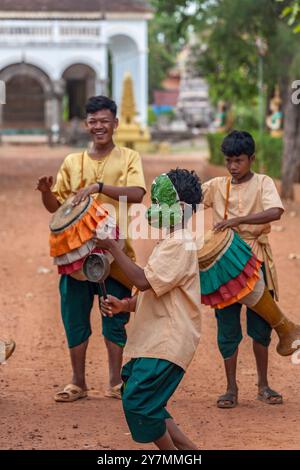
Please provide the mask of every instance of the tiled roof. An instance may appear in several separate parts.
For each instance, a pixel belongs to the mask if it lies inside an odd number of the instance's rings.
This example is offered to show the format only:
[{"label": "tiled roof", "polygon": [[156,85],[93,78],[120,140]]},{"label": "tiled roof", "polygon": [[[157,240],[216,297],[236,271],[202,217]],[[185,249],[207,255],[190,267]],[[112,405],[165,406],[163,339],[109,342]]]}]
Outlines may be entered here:
[{"label": "tiled roof", "polygon": [[130,13],[128,12],[141,13],[145,13],[154,11],[146,1],[140,0],[59,0],[0,0],[0,12],[50,12],[74,13],[81,12],[111,12]]}]

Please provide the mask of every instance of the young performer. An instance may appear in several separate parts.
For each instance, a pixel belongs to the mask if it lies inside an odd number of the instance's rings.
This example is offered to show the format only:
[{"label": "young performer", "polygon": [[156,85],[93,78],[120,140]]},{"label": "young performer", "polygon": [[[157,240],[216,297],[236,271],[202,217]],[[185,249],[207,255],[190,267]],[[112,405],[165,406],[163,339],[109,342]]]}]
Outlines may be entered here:
[{"label": "young performer", "polygon": [[[62,203],[73,193],[77,193],[75,203],[78,203],[89,195],[94,193],[100,203],[111,203],[116,209],[117,223],[119,212],[119,197],[126,196],[128,203],[141,203],[146,190],[141,161],[139,154],[131,149],[115,146],[113,139],[113,134],[118,125],[117,112],[117,107],[114,101],[104,96],[97,96],[89,99],[86,105],[86,128],[91,137],[92,143],[91,147],[83,152],[68,155],[64,161],[58,173],[55,186],[51,189],[53,178],[44,176],[39,179],[37,187],[42,193],[42,200],[45,207],[49,212],[55,212]],[[100,293],[98,284],[87,281],[79,281],[68,275],[62,275],[60,280],[61,312],[69,347],[73,372],[72,382],[54,396],[56,401],[70,402],[87,396],[87,385],[85,379],[85,360],[89,337],[91,333],[90,315],[95,295]],[[129,318],[128,309],[116,317],[102,319],[102,330],[108,354],[109,366],[109,385],[105,395],[109,397],[120,398],[122,354],[126,339],[126,333],[125,326]],[[111,276],[106,283],[108,292],[121,299],[130,295],[130,291],[126,285],[127,279],[116,266],[112,266]],[[134,253],[128,238],[125,242],[125,251],[130,258],[134,258]]]},{"label": "young performer", "polygon": [[197,449],[196,445],[179,429],[166,409],[167,402],[174,393],[195,353],[200,337],[200,301],[197,253],[191,234],[184,226],[183,221],[184,215],[191,215],[201,201],[202,195],[200,183],[195,173],[185,170],[177,169],[161,175],[154,180],[151,191],[152,204],[147,213],[149,223],[157,227],[169,227],[168,235],[154,249],[144,270],[138,266],[121,251],[114,240],[98,240],[98,246],[110,250],[116,261],[138,289],[139,293],[130,299],[120,300],[110,295],[106,302],[102,299],[101,307],[104,315],[116,317],[124,309],[136,312],[129,331],[125,354],[132,359],[122,368],[122,378],[124,382],[122,399],[125,416],[133,438],[137,442],[145,443],[154,442],[158,448],[163,450],[184,449]]},{"label": "young performer", "polygon": [[[203,184],[204,202],[205,208],[212,208],[213,214],[214,229],[218,231],[232,228],[251,246],[252,250],[263,263],[262,267],[266,284],[278,301],[278,294],[277,278],[272,253],[268,238],[268,234],[271,229],[270,222],[280,219],[284,209],[273,180],[266,175],[254,173],[251,168],[255,158],[255,143],[251,135],[247,132],[232,131],[224,140],[221,148],[225,158],[226,166],[231,176],[214,178]],[[218,346],[224,360],[227,382],[227,392],[218,398],[217,406],[221,408],[232,408],[237,405],[238,397],[238,388],[236,380],[236,372],[239,343],[242,339],[240,319],[241,304],[237,303],[223,309],[216,310],[216,315],[218,330]],[[282,404],[282,396],[269,387],[267,375],[268,361],[268,349],[271,339],[271,328],[267,322],[248,307],[247,312],[247,333],[253,340],[253,349],[256,361],[258,380],[258,399],[269,404]]]}]

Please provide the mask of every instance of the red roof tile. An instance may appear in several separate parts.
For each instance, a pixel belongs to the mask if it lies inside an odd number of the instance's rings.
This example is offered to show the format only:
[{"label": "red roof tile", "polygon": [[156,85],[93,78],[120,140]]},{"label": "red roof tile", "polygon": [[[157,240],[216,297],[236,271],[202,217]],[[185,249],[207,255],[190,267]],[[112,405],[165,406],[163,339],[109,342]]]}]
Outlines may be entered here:
[{"label": "red roof tile", "polygon": [[62,0],[0,0],[0,12],[57,12],[75,13],[82,12],[127,12],[144,13],[153,11],[149,4],[146,1],[140,0]]}]

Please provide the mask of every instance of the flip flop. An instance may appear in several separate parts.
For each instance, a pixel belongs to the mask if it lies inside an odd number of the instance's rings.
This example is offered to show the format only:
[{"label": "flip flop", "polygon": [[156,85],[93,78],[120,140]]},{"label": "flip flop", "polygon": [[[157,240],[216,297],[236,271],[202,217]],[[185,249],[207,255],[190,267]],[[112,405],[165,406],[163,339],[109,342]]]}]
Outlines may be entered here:
[{"label": "flip flop", "polygon": [[0,340],[0,364],[4,363],[13,353],[15,349],[16,345],[16,343],[12,340]]},{"label": "flip flop", "polygon": [[121,393],[122,383],[120,383],[113,387],[108,388],[105,392],[104,395],[105,397],[110,398],[122,399]]},{"label": "flip flop", "polygon": [[[272,405],[282,404],[283,402],[283,398],[280,394],[273,390],[269,387],[265,387],[257,394],[257,399],[267,404]],[[278,400],[273,400],[275,398]]]},{"label": "flip flop", "polygon": [[237,394],[232,392],[226,392],[225,394],[220,396],[217,401],[217,406],[218,408],[227,409],[236,407],[238,403]]},{"label": "flip flop", "polygon": [[65,386],[63,390],[56,393],[53,399],[57,402],[72,402],[77,400],[83,398],[87,397],[88,394],[86,390],[84,390],[80,387],[74,384],[69,384]]}]

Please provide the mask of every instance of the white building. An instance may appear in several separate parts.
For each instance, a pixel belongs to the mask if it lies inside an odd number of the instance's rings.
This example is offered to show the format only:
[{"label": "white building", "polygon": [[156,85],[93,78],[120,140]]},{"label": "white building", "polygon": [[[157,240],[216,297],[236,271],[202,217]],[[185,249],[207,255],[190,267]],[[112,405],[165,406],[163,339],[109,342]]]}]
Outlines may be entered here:
[{"label": "white building", "polygon": [[54,128],[60,128],[63,115],[65,120],[83,116],[84,103],[88,97],[97,94],[108,94],[111,87],[113,97],[120,104],[123,77],[126,72],[130,72],[134,81],[134,89],[139,121],[145,125],[147,117],[148,76],[147,63],[148,48],[147,41],[147,21],[152,17],[152,11],[147,3],[140,0],[0,0],[0,79],[6,83],[6,104],[0,107],[0,127],[7,129],[39,129],[48,131]]}]

